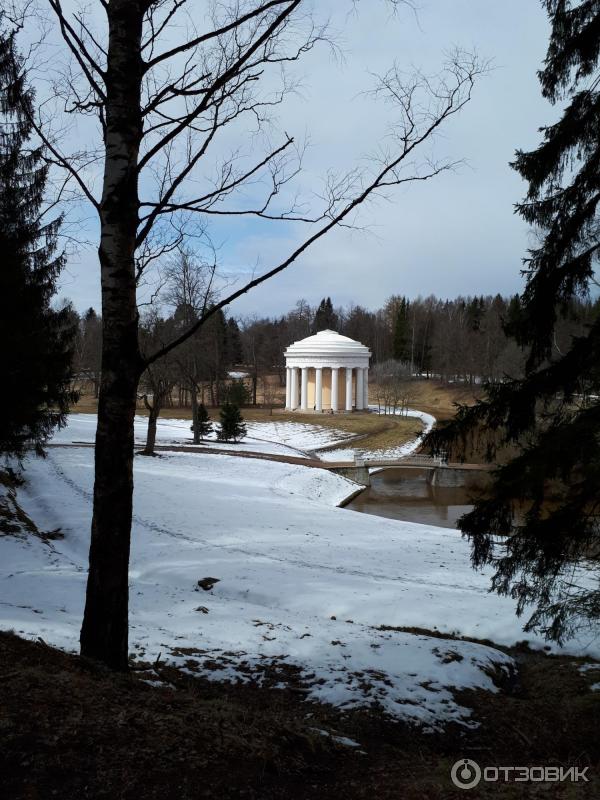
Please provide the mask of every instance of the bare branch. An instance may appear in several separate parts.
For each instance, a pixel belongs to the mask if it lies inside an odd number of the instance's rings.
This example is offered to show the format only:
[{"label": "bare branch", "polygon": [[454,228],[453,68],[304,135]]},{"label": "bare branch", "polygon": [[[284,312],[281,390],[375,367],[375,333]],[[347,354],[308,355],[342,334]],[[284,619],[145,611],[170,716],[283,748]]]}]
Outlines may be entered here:
[{"label": "bare branch", "polygon": [[61,154],[46,134],[29,109],[24,108],[23,111],[44,146],[53,157],[61,168],[66,170],[79,186],[86,198],[94,207],[99,212],[100,206],[89,189],[76,168],[69,159]]},{"label": "bare branch", "polygon": [[[217,92],[224,88],[242,69],[263,44],[268,42],[302,0],[291,0],[289,7],[283,10],[266,28],[253,44],[248,47],[245,52],[217,77],[203,99],[194,109],[179,120],[177,125],[153,146],[148,151],[140,160],[138,166],[138,172],[163,148],[183,131],[208,108],[210,102]],[[273,5],[280,5],[282,0],[273,0]]]},{"label": "bare branch", "polygon": [[[411,178],[400,177],[398,170],[401,166],[421,144],[432,136],[445,120],[459,112],[470,99],[475,78],[487,68],[472,57],[469,61],[461,60],[457,54],[448,71],[454,80],[454,85],[448,86],[442,78],[438,87],[427,87],[433,90],[433,96],[443,102],[437,114],[428,118],[423,129],[411,137],[406,136],[406,130],[415,131],[411,113],[403,134],[399,137],[400,151],[362,190],[324,225],[295,249],[284,261],[262,275],[248,282],[240,288],[221,300],[208,310],[190,327],[174,340],[146,358],[146,363],[150,364],[187,340],[212,316],[239,297],[283,271],[295,261],[298,257],[335,227],[341,224],[347,217],[380,189],[405,182]],[[413,176],[412,180],[427,179],[424,177]]]},{"label": "bare branch", "polygon": [[148,235],[157,217],[164,205],[170,201],[177,189],[193,169],[196,164],[205,153],[216,132],[218,116],[215,113],[215,116],[212,130],[196,153],[189,159],[185,168],[178,174],[159,201],[154,209],[148,216],[143,226],[136,239],[136,247],[140,246]]},{"label": "bare branch", "polygon": [[[178,54],[195,48],[199,45],[216,38],[220,37],[251,20],[259,16],[272,8],[282,5],[291,5],[290,9],[283,14],[286,16],[299,4],[299,0],[269,0],[269,1],[251,11],[246,14],[236,18],[228,24],[200,36],[194,38],[153,58],[147,62],[145,67],[146,71],[157,65],[157,64]],[[179,9],[175,8],[173,14]]]},{"label": "bare branch", "polygon": [[[216,189],[198,198],[182,203],[170,202],[170,198],[200,157],[204,154],[205,148],[200,150],[173,182],[163,197],[157,203],[142,202],[139,206],[153,208],[152,212],[144,218],[145,224],[138,238],[140,242],[145,238],[151,225],[159,214],[171,213],[184,210],[191,211],[200,211],[206,213],[240,215],[245,214],[254,214],[268,218],[264,211],[271,199],[277,192],[281,184],[275,185],[262,210],[254,211],[211,211],[209,203],[221,199],[246,182],[292,145],[294,141],[290,136],[279,148],[272,151],[253,167],[231,181],[224,183]],[[272,219],[281,219],[281,216],[273,216]]]},{"label": "bare branch", "polygon": [[102,100],[106,99],[105,92],[94,77],[94,70],[103,81],[105,78],[105,71],[101,68],[90,54],[82,40],[68,21],[63,11],[60,0],[48,0],[49,4],[53,10],[58,19],[62,37],[74,56],[92,88]]}]

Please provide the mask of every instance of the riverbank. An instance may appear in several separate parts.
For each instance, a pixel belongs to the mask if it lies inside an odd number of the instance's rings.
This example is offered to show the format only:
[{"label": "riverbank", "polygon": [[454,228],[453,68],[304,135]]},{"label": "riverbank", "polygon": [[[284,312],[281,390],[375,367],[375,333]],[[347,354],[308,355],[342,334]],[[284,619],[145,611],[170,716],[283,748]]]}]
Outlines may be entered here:
[{"label": "riverbank", "polygon": [[415,468],[394,467],[378,471],[371,475],[371,485],[358,492],[344,506],[351,510],[392,519],[456,529],[458,519],[472,509],[473,492],[465,487],[447,487],[432,485],[428,479],[428,471]]}]

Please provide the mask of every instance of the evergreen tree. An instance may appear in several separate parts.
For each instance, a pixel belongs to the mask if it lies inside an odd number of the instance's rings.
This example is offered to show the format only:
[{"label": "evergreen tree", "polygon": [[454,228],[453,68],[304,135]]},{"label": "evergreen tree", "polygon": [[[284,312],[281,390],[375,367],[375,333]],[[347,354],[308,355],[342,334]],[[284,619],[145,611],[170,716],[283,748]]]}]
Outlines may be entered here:
[{"label": "evergreen tree", "polygon": [[[495,459],[498,444],[517,444],[520,453],[496,471],[490,498],[477,502],[473,511],[461,519],[460,528],[472,538],[474,566],[490,564],[495,568],[492,589],[518,599],[518,614],[531,605],[535,607],[524,628],[543,631],[547,637],[559,641],[582,624],[597,625],[600,614],[600,591],[588,582],[579,585],[572,572],[583,559],[600,553],[600,316],[592,320],[584,334],[574,337],[570,348],[564,353],[555,346],[556,322],[568,314],[578,296],[585,296],[593,280],[600,247],[600,83],[598,78],[600,47],[600,3],[596,0],[544,0],[552,24],[549,47],[540,78],[543,95],[553,103],[565,101],[560,121],[543,129],[543,141],[533,152],[518,151],[513,166],[529,183],[527,197],[517,208],[524,219],[542,231],[543,240],[526,258],[526,287],[519,302],[511,301],[507,327],[528,353],[524,378],[489,385],[486,398],[471,409],[461,408],[455,421],[429,438],[432,447],[464,442],[474,435],[485,436],[488,458]],[[514,514],[519,501],[526,501],[526,512],[520,520]]]},{"label": "evergreen tree", "polygon": [[478,332],[481,330],[483,320],[485,313],[485,301],[483,297],[474,297],[469,300],[466,309],[468,326],[471,331]]},{"label": "evergreen tree", "polygon": [[0,411],[0,452],[20,456],[31,446],[40,454],[47,439],[56,427],[63,425],[69,405],[77,397],[70,389],[72,350],[75,328],[69,306],[54,311],[50,304],[56,289],[56,280],[64,262],[64,254],[57,254],[57,235],[61,219],[42,223],[42,209],[47,172],[41,148],[28,149],[27,143],[32,131],[33,92],[27,87],[22,64],[15,51],[13,37],[0,33],[0,338],[2,345],[2,407]]},{"label": "evergreen tree", "polygon": [[220,424],[220,428],[216,435],[219,441],[239,441],[245,437],[247,433],[246,427],[243,423],[243,418],[239,410],[238,406],[227,401],[223,406],[220,415],[221,420]]},{"label": "evergreen tree", "polygon": [[409,318],[409,301],[404,297],[402,297],[395,316],[393,336],[393,355],[394,359],[405,362],[410,361],[411,355],[411,342]]},{"label": "evergreen tree", "polygon": [[522,323],[522,306],[520,296],[517,294],[512,296],[509,302],[505,317],[503,321],[503,327],[504,331],[507,335],[515,337]]},{"label": "evergreen tree", "polygon": [[330,297],[322,299],[315,313],[312,328],[313,333],[328,329],[333,330],[337,330],[339,322],[338,318],[333,308],[332,302]]},{"label": "evergreen tree", "polygon": [[235,365],[243,362],[243,347],[240,329],[236,320],[232,317],[227,319],[226,333],[227,361],[229,365]]},{"label": "evergreen tree", "polygon": [[196,433],[200,439],[207,437],[211,432],[213,428],[208,412],[204,404],[200,403],[197,410],[195,419],[191,429]]},{"label": "evergreen tree", "polygon": [[248,404],[250,398],[247,386],[243,378],[234,378],[226,388],[225,393],[226,401],[238,407]]}]

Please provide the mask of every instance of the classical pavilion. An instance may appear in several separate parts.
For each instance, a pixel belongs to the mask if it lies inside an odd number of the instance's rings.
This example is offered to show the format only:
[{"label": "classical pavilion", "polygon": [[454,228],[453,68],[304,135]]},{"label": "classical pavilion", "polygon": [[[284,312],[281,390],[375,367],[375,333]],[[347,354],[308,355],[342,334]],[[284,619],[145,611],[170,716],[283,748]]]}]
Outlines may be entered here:
[{"label": "classical pavilion", "polygon": [[368,408],[368,375],[370,350],[359,342],[328,329],[291,344],[285,352],[286,366],[286,409],[303,411],[330,412],[361,410]]}]

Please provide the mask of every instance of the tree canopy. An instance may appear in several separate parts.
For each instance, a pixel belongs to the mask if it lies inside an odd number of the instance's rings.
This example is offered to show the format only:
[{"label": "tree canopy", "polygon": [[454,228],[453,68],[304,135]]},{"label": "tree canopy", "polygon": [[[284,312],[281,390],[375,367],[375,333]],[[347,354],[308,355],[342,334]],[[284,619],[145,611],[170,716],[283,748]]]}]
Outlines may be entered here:
[{"label": "tree canopy", "polygon": [[333,305],[330,297],[322,299],[315,313],[312,330],[315,334],[323,330],[337,330],[338,326],[338,317],[333,308]]}]

